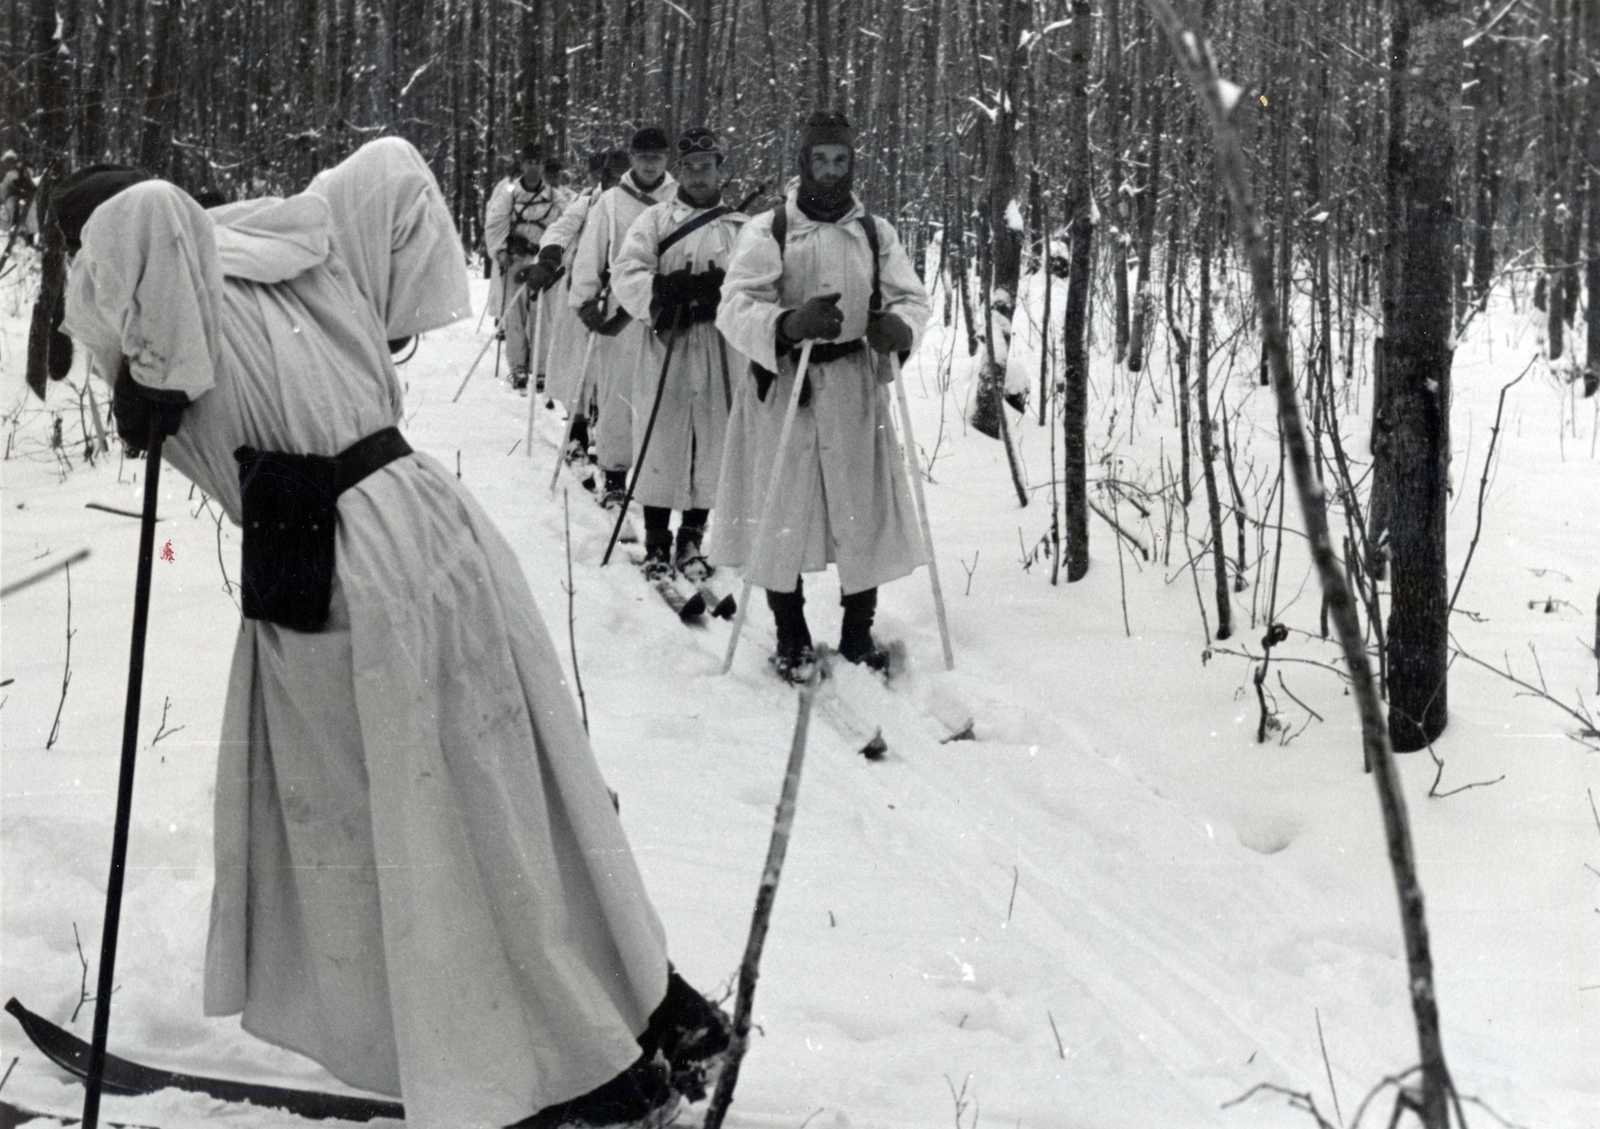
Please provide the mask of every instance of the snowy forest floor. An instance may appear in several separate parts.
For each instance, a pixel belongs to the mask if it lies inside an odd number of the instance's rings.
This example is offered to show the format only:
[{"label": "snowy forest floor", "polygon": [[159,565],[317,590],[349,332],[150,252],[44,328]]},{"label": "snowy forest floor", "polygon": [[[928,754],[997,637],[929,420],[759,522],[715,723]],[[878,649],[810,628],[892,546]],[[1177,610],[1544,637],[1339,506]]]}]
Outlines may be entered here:
[{"label": "snowy forest floor", "polygon": [[[1404,958],[1377,804],[1333,644],[1318,637],[1318,598],[1291,501],[1277,600],[1289,633],[1267,683],[1280,717],[1263,745],[1250,663],[1207,646],[1186,561],[1206,529],[1198,471],[1186,542],[1158,502],[1144,520],[1124,501],[1116,516],[1170,561],[1142,561],[1094,517],[1089,577],[1054,587],[1039,542],[1050,526],[1051,430],[1012,416],[1034,501],[1018,509],[1000,445],[962,427],[974,367],[961,328],[935,326],[906,373],[918,442],[937,454],[926,489],[957,659],[945,672],[925,572],[883,590],[878,635],[905,642],[908,669],[888,692],[863,678],[821,697],[756,1003],[757,1030],[728,1124],[823,1129],[935,1125],[1104,1129],[1312,1125],[1275,1092],[1224,1108],[1259,1082],[1310,1093],[1328,1121],[1348,1127],[1368,1090],[1416,1060]],[[1433,939],[1445,1049],[1472,1123],[1579,1129],[1600,1124],[1600,762],[1557,708],[1468,661],[1452,668],[1450,727],[1434,752],[1401,757]],[[5,600],[0,698],[3,861],[0,990],[88,1038],[93,1005],[78,1006],[98,948],[115,791],[138,521],[85,505],[140,509],[139,466],[113,454],[86,464],[77,392],[63,382],[42,406],[22,388],[28,295],[14,274],[0,292],[0,405],[4,418],[3,569],[7,582],[83,546],[90,558],[63,573]],[[728,992],[742,951],[795,714],[795,693],[768,673],[771,621],[758,594],[732,674],[719,675],[728,624],[682,627],[625,563],[599,568],[607,522],[585,492],[569,488],[576,644],[594,742],[681,971],[704,991]],[[237,533],[171,468],[164,474],[147,672],[111,1050],[171,1069],[341,1090],[318,1066],[200,1014],[216,743],[236,622]],[[1509,394],[1478,546],[1452,627],[1466,652],[1538,681],[1567,704],[1595,708],[1591,610],[1600,584],[1600,417],[1541,359]],[[548,627],[567,656],[563,496],[546,490],[561,420],[540,407],[531,459],[521,445],[528,403],[480,368],[458,404],[449,399],[488,331],[469,320],[427,337],[404,369],[408,438],[455,468],[518,551]],[[1450,541],[1453,577],[1472,537],[1478,484],[1500,388],[1541,352],[1536,315],[1503,297],[1475,322],[1456,356]],[[1093,356],[1091,481],[1108,472],[1159,489],[1161,458],[1178,461],[1163,351],[1141,382],[1111,363],[1103,337]],[[1259,653],[1271,583],[1277,443],[1271,401],[1243,363],[1224,386],[1251,513],[1249,591],[1234,594],[1237,634],[1220,648]],[[105,1100],[106,1119],[145,1125],[289,1126],[288,1115],[171,1093]],[[0,1069],[19,1057],[0,1098],[75,1118],[82,1092],[0,1022]],[[837,637],[836,580],[808,583],[816,638]],[[1347,445],[1361,456],[1370,381],[1340,396]],[[860,718],[883,727],[890,753],[875,764],[858,755]],[[1013,363],[1037,382],[1037,352],[1019,343]],[[1360,1123],[1387,1122],[1389,1094]],[[976,739],[945,743],[971,717]]]}]

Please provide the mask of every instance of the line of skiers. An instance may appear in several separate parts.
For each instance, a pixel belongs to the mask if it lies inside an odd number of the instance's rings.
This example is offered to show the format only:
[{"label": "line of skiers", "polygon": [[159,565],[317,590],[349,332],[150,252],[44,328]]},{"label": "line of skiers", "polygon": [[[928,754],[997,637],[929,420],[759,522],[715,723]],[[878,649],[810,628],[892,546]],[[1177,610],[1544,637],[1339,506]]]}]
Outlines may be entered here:
[{"label": "line of skiers", "polygon": [[[460,242],[433,174],[407,141],[373,140],[296,195],[205,207],[178,187],[126,166],[91,166],[51,190],[46,221],[71,258],[62,305],[51,315],[113,388],[115,426],[132,448],[153,444],[242,529],[241,611],[222,725],[215,800],[215,873],[202,990],[207,1015],[239,1015],[245,1031],[313,1058],[349,1085],[403,1097],[410,1126],[538,1129],[664,1124],[679,1101],[701,1099],[731,1041],[727,1017],[678,975],[557,655],[511,547],[453,473],[401,436],[402,386],[392,354],[413,336],[463,319],[470,308]],[[797,678],[812,659],[799,576],[837,562],[845,605],[841,652],[875,662],[870,632],[878,585],[908,573],[924,559],[889,418],[884,355],[910,352],[929,313],[926,295],[888,223],[867,215],[852,193],[853,139],[843,118],[822,114],[803,128],[798,179],[780,208],[750,220],[719,207],[724,154],[714,134],[692,129],[678,141],[674,180],[660,131],[641,131],[618,182],[562,209],[507,210],[506,230],[524,232],[500,266],[504,285],[549,293],[566,267],[566,304],[549,312],[555,342],[568,309],[579,324],[556,359],[581,361],[552,384],[574,408],[598,402],[594,439],[601,468],[613,474],[640,457],[638,373],[667,371],[658,428],[637,483],[656,563],[669,551],[671,510],[679,509],[678,559],[696,558],[708,511],[718,505],[705,556],[765,587],[778,625],[780,673]],[[782,498],[763,530],[763,493],[776,460],[782,460]],[[800,403],[784,450],[777,441],[791,391]],[[811,361],[797,389],[796,350],[805,344]],[[545,188],[525,168],[521,187],[535,199]],[[545,217],[536,254],[529,224]]]},{"label": "line of skiers", "polygon": [[[590,162],[600,184],[575,198],[541,176],[543,150],[535,143],[522,150],[523,173],[495,188],[484,228],[498,283],[489,304],[502,312],[513,388],[540,388],[570,413],[570,460],[598,464],[602,505],[614,510],[625,503],[628,471],[636,467],[634,497],[644,510],[646,575],[654,580],[676,571],[698,582],[719,565],[737,566],[766,592],[778,636],[773,669],[795,683],[809,678],[816,657],[804,609],[802,574],[836,563],[843,595],[839,654],[881,670],[889,658],[872,636],[879,585],[911,573],[926,557],[890,418],[888,353],[909,356],[929,315],[928,297],[890,223],[868,214],[853,191],[854,137],[842,115],[817,112],[801,126],[797,173],[779,206],[752,219],[722,201],[726,152],[717,134],[696,126],[671,143],[660,128],[639,129],[626,152],[608,152]],[[781,453],[781,483],[771,515],[762,516],[803,342],[813,344],[790,433]],[[681,514],[674,537],[671,511]]]}]

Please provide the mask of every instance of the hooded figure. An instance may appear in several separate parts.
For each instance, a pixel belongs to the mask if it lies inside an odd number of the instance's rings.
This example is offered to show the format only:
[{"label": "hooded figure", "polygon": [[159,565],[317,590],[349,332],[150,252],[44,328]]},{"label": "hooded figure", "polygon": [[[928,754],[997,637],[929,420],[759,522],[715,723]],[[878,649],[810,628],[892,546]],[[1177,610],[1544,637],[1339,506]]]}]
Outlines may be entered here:
[{"label": "hooded figure", "polygon": [[594,399],[595,383],[593,365],[586,374],[583,370],[590,334],[570,302],[574,265],[581,236],[587,224],[594,203],[629,171],[630,163],[627,150],[615,149],[592,155],[589,169],[599,182],[577,197],[545,233],[530,289],[537,285],[548,289],[554,324],[547,361],[546,396],[580,415],[574,426],[575,459],[584,460],[589,444],[587,421]]},{"label": "hooded figure", "polygon": [[[869,214],[849,190],[854,160],[853,137],[842,115],[818,113],[803,123],[800,145],[801,178],[781,206],[745,224],[726,270],[716,324],[733,348],[751,358],[750,375],[738,383],[727,437],[708,554],[711,565],[741,565],[745,579],[767,590],[777,629],[776,671],[794,682],[808,678],[814,657],[800,576],[836,562],[844,610],[838,651],[846,658],[882,669],[888,658],[872,639],[878,585],[908,574],[926,560],[901,453],[893,431],[887,387],[891,372],[885,352],[911,353],[930,313],[928,297],[890,223]],[[815,343],[788,446],[777,449],[802,344]],[[762,509],[775,458],[783,461],[779,490],[770,515]]]},{"label": "hooded figure", "polygon": [[[679,1019],[698,997],[669,974],[662,928],[645,891],[550,640],[511,548],[449,470],[399,441],[379,467],[338,494],[331,600],[321,630],[297,630],[254,617],[240,623],[224,717],[215,800],[215,876],[203,986],[207,1015],[241,1014],[246,1031],[314,1058],[347,1084],[404,1098],[409,1126],[500,1127],[537,1115],[629,1116],[660,1107],[688,1077]],[[137,182],[92,209],[69,275],[65,328],[92,351],[95,367],[175,406],[169,461],[241,521],[240,449],[332,457],[399,423],[403,392],[385,342],[455,322],[470,310],[460,244],[435,180],[412,145],[393,137],[371,142],[294,198],[245,201],[206,212],[170,183]]]}]

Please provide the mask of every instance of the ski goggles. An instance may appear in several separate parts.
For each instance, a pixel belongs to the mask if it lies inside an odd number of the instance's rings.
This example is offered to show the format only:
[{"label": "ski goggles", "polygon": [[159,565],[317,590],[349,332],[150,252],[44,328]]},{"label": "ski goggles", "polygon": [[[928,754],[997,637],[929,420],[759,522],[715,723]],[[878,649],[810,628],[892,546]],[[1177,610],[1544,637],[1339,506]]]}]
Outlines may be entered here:
[{"label": "ski goggles", "polygon": [[680,155],[691,155],[697,153],[707,152],[720,154],[720,148],[716,137],[709,133],[690,137],[682,137],[677,142],[677,150]]}]

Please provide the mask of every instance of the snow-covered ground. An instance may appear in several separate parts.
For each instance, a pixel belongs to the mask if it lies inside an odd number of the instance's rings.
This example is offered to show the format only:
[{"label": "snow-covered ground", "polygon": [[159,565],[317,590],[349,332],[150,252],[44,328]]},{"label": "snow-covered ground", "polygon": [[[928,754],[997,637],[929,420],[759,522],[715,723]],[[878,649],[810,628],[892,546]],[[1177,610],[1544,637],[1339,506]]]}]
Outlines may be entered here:
[{"label": "snow-covered ground", "polygon": [[[1034,500],[1018,509],[1001,446],[961,426],[972,371],[963,331],[936,329],[906,372],[918,444],[937,453],[927,493],[957,662],[945,672],[925,573],[884,589],[878,634],[905,641],[909,667],[890,691],[855,677],[819,698],[796,820],[755,1004],[758,1028],[728,1124],[843,1129],[898,1126],[1148,1128],[1311,1124],[1276,1093],[1224,1106],[1260,1082],[1310,1093],[1329,1122],[1349,1126],[1368,1090],[1416,1059],[1404,958],[1372,781],[1363,774],[1355,714],[1317,630],[1317,603],[1291,499],[1278,602],[1292,631],[1268,682],[1283,723],[1262,746],[1250,664],[1219,649],[1260,651],[1272,559],[1235,598],[1236,637],[1207,651],[1179,515],[1116,513],[1150,547],[1171,535],[1170,563],[1140,561],[1094,518],[1090,576],[1052,587],[1049,560],[1034,551],[1050,524],[1050,429],[1012,417]],[[1459,1088],[1514,1126],[1600,1126],[1600,762],[1556,707],[1461,659],[1451,673],[1451,726],[1435,751],[1401,758],[1432,932],[1446,1051]],[[4,602],[0,991],[87,1036],[93,1005],[77,1005],[98,948],[121,726],[138,521],[85,505],[140,509],[140,466],[115,454],[86,465],[77,392],[59,383],[42,407],[22,388],[27,302],[13,275],[0,292],[4,576],[7,582],[82,546],[92,555],[71,569],[70,683],[50,747],[68,657],[68,584],[62,573]],[[741,955],[795,715],[796,694],[767,673],[771,620],[758,597],[731,675],[719,675],[727,624],[683,628],[625,563],[598,567],[608,529],[588,494],[569,488],[576,645],[595,746],[684,974],[711,993],[727,991]],[[318,1066],[200,1015],[215,745],[238,612],[224,580],[237,573],[237,536],[170,467],[164,472],[156,567],[129,871],[111,1033],[112,1051],[174,1069],[338,1090]],[[1596,704],[1592,609],[1600,583],[1600,418],[1541,360],[1509,394],[1478,546],[1453,625],[1461,647],[1592,710]],[[521,445],[528,403],[480,368],[458,404],[449,398],[486,335],[470,320],[428,337],[407,366],[406,434],[459,472],[517,548],[546,620],[566,655],[564,495],[546,490],[560,419],[540,409],[531,459]],[[1502,300],[1474,324],[1455,361],[1452,559],[1457,570],[1473,533],[1477,489],[1500,388],[1538,354],[1537,317]],[[1161,455],[1177,464],[1171,398],[1161,350],[1130,413],[1135,377],[1113,365],[1097,345],[1090,433],[1121,477],[1158,488]],[[1254,384],[1249,345],[1225,389],[1253,514],[1263,518],[1278,459],[1270,402]],[[171,1093],[105,1100],[106,1118],[148,1125],[288,1126],[288,1115]],[[3,1019],[4,1099],[73,1117],[82,1096]],[[808,584],[813,631],[831,641],[838,615],[832,576]],[[891,751],[881,763],[857,755],[863,726],[881,725]],[[1188,524],[1196,540],[1206,527],[1198,477]],[[1014,362],[1037,376],[1037,351],[1020,342]],[[954,349],[953,377],[942,394],[940,357]],[[1343,398],[1347,410],[1371,399],[1365,382]],[[976,740],[943,742],[972,718]],[[1390,1093],[1361,1122],[1387,1121]],[[1345,421],[1358,457],[1365,424]],[[66,457],[49,447],[59,417]],[[1469,1103],[1473,1124],[1499,1122]]]}]

